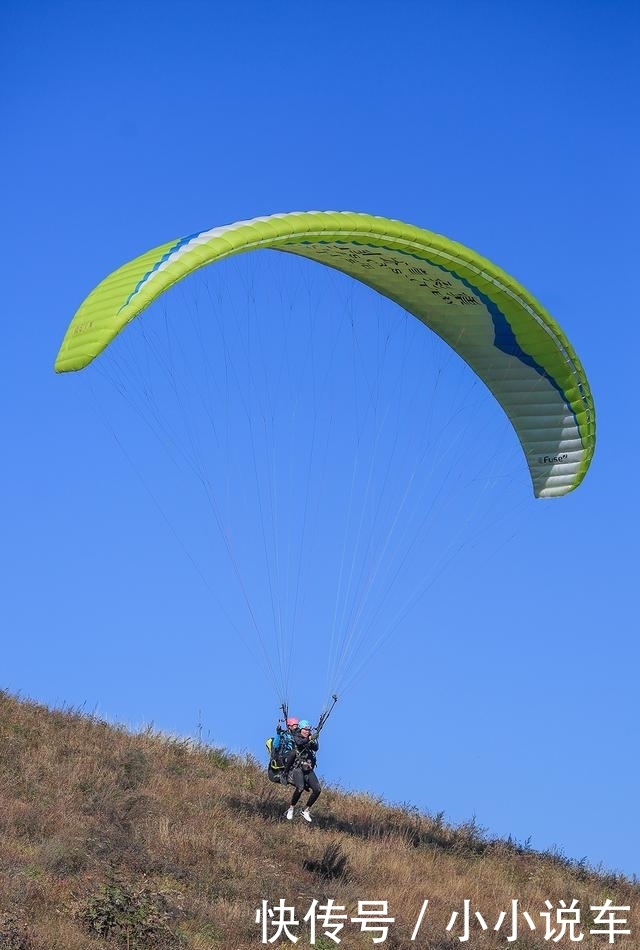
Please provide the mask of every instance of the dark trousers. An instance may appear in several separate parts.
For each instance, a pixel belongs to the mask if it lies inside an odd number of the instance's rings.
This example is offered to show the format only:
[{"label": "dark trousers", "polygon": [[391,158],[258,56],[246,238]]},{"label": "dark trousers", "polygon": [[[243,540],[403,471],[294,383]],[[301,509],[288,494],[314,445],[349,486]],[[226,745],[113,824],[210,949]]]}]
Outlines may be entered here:
[{"label": "dark trousers", "polygon": [[321,793],[321,786],[313,770],[306,771],[301,768],[295,768],[289,774],[289,782],[296,786],[291,801],[291,805],[296,805],[302,795],[303,791],[307,790],[311,793],[307,802],[307,808],[313,805]]}]

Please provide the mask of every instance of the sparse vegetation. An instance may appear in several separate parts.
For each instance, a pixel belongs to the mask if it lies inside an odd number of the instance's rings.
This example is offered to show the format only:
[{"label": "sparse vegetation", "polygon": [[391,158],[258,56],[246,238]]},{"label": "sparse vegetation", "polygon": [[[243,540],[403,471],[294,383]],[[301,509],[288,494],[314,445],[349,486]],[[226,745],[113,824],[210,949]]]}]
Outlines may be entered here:
[{"label": "sparse vegetation", "polygon": [[[640,883],[510,841],[490,840],[474,820],[458,828],[409,808],[390,807],[374,797],[327,788],[317,806],[313,825],[282,821],[287,792],[267,782],[258,762],[198,743],[169,738],[148,729],[138,735],[73,711],[52,711],[0,692],[0,950],[257,950],[263,937],[255,912],[284,900],[300,920],[297,945],[282,934],[269,946],[308,948],[309,928],[301,921],[315,900],[318,910],[332,900],[349,919],[358,915],[358,901],[386,901],[394,919],[385,942],[371,944],[374,933],[346,923],[337,944],[318,920],[315,950],[339,946],[352,950],[382,946],[389,950],[452,950],[460,944],[465,899],[470,902],[470,946],[486,948],[570,946],[569,932],[558,942],[545,934],[544,912],[576,900],[581,910],[582,950],[610,947],[607,935],[593,934],[596,905],[626,906],[628,936],[615,935],[615,950],[636,949],[640,933]],[[533,932],[522,915],[517,941],[510,940],[512,901],[516,899],[521,913],[528,911],[537,928]],[[410,940],[424,901],[429,900],[416,940]],[[502,911],[507,915],[499,931],[493,929]],[[455,925],[446,930],[454,911],[459,912]],[[487,926],[484,930],[474,912],[480,912]]]}]

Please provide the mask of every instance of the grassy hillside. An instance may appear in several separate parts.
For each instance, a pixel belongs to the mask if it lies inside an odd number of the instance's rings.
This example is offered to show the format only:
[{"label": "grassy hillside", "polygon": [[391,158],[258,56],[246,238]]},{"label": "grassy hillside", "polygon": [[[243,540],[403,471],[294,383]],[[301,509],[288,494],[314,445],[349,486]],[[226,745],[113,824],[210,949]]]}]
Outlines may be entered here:
[{"label": "grassy hillside", "polygon": [[[452,828],[438,818],[387,806],[372,797],[326,788],[317,805],[313,825],[282,820],[289,791],[268,783],[260,763],[148,731],[137,735],[73,711],[52,711],[0,692],[0,950],[104,950],[108,948],[167,950],[246,950],[263,946],[308,948],[314,906],[317,949],[420,948],[569,947],[582,932],[581,948],[640,947],[640,883],[605,874],[554,855],[537,853],[509,842],[487,840],[473,824]],[[377,904],[358,903],[387,901],[389,922],[385,941]],[[561,935],[561,916],[581,919],[579,925]],[[293,915],[300,923],[288,927],[295,944],[281,925]],[[427,904],[415,940],[411,939],[426,899]],[[256,912],[267,909],[266,923],[256,922]],[[322,916],[331,898],[335,916]],[[465,900],[470,934],[465,938]]]}]

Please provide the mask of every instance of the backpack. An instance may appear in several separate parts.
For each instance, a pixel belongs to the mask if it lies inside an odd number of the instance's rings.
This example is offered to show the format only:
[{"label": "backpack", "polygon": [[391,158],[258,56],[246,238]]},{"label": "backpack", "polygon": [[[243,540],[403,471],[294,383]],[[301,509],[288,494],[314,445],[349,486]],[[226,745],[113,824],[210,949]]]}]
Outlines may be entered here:
[{"label": "backpack", "polygon": [[288,730],[281,730],[279,727],[276,735],[268,738],[265,742],[269,755],[269,768],[275,770],[282,770],[287,755],[294,746],[293,738]]}]

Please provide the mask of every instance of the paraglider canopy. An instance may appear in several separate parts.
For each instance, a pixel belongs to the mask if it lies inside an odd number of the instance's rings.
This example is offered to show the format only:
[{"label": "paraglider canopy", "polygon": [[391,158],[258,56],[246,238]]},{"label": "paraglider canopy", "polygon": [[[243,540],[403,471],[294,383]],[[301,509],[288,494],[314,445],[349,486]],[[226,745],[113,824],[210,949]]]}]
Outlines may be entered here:
[{"label": "paraglider canopy", "polygon": [[97,286],[83,302],[67,330],[54,367],[59,372],[81,369],[93,360],[125,326],[165,290],[198,268],[233,255],[260,248],[270,248],[311,259],[350,275],[398,303],[446,341],[484,381],[508,415],[522,445],[536,497],[564,495],[582,482],[593,455],[595,440],[594,406],[585,373],[568,339],[542,306],[514,279],[470,249],[431,232],[390,219],[348,212],[299,212],[257,218],[207,230],[161,245],[117,269]]}]

